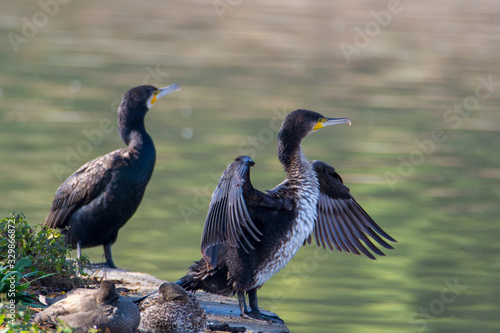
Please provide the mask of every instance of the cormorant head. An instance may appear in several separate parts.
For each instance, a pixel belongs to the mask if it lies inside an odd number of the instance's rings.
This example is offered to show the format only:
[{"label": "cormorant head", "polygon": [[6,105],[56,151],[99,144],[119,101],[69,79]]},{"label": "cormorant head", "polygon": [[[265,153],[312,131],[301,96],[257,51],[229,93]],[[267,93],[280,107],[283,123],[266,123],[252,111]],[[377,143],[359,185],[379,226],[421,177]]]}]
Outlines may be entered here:
[{"label": "cormorant head", "polygon": [[293,155],[297,152],[301,151],[300,146],[302,139],[311,133],[321,128],[336,124],[346,123],[351,124],[350,120],[347,118],[328,118],[316,112],[307,110],[300,109],[290,113],[285,119],[278,134],[278,155],[280,162],[285,166],[285,172],[293,161]]},{"label": "cormorant head", "polygon": [[158,99],[169,93],[181,89],[178,85],[175,84],[164,88],[158,88],[148,85],[139,86],[131,89],[125,94],[118,110],[118,119],[120,136],[124,142],[128,145],[130,141],[129,136],[132,130],[144,131],[144,117],[147,112]]},{"label": "cormorant head", "polygon": [[290,136],[301,140],[311,133],[316,131],[324,127],[337,124],[347,123],[351,126],[351,121],[347,118],[328,118],[316,112],[302,109],[300,109],[290,113],[285,119],[280,130],[279,138],[286,135],[289,141]]},{"label": "cormorant head", "polygon": [[131,110],[142,110],[147,112],[157,100],[169,93],[181,89],[178,85],[175,84],[164,88],[157,88],[153,86],[149,85],[138,86],[131,89],[124,95],[123,100],[120,106],[120,110],[126,109],[130,111]]}]

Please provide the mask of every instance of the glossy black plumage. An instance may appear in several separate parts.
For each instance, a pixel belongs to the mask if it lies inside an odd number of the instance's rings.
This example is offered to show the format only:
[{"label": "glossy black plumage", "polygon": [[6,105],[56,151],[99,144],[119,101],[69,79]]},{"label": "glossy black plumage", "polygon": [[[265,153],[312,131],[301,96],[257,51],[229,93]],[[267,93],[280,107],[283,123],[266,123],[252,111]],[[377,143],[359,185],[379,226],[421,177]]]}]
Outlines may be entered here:
[{"label": "glossy black plumage", "polygon": [[[378,234],[391,241],[396,241],[382,230],[356,202],[333,167],[318,161],[309,162],[303,154],[300,145],[302,139],[311,133],[325,126],[351,122],[345,118],[327,118],[316,112],[298,109],[287,116],[278,135],[278,157],[287,175],[286,180],[265,194],[255,189],[250,182],[250,167],[255,164],[249,156],[240,156],[225,170],[212,196],[203,232],[201,244],[202,259],[190,267],[188,274],[176,282],[188,290],[202,289],[208,292],[225,295],[237,293],[242,313],[258,318],[263,317],[258,308],[256,290],[289,262],[304,243],[311,243],[313,234],[319,246],[358,254],[362,253],[372,259],[376,259],[368,249],[380,255],[384,255],[369,239],[367,235],[385,248],[392,249]],[[247,311],[244,292],[248,294],[251,312]]]},{"label": "glossy black plumage", "polygon": [[118,231],[129,219],[135,212],[140,203],[154,168],[156,156],[154,144],[144,126],[144,117],[155,101],[168,93],[179,89],[177,85],[159,89],[152,86],[141,86],[133,88],[124,95],[118,111],[119,134],[127,146],[95,159],[82,166],[63,183],[57,191],[45,223],[49,227],[62,229],[67,238],[67,242],[78,249],[78,257],[82,248],[103,245],[106,259],[106,264],[111,267],[116,267],[113,262],[111,252],[111,246],[117,239]]},{"label": "glossy black plumage", "polygon": [[308,244],[311,244],[313,234],[318,246],[327,247],[333,250],[351,252],[358,255],[362,253],[371,259],[376,259],[360,241],[363,241],[369,249],[379,255],[385,255],[370,240],[366,235],[371,237],[388,250],[393,248],[378,235],[379,234],[391,241],[396,241],[379,227],[355,200],[350,193],[349,189],[344,185],[340,176],[336,173],[334,168],[323,162],[319,161],[312,161],[311,163],[318,176],[320,188],[320,195],[318,201],[318,217],[312,234],[307,239]]}]

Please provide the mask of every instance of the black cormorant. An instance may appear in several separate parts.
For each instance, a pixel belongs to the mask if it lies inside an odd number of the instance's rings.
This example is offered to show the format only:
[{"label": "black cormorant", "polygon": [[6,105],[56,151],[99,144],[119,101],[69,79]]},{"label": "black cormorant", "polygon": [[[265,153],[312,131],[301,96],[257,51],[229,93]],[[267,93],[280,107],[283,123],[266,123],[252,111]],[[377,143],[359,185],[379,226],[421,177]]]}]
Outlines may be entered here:
[{"label": "black cormorant", "polygon": [[140,313],[139,309],[132,300],[121,296],[116,291],[114,283],[107,281],[103,281],[98,289],[76,289],[69,292],[65,297],[53,304],[43,311],[36,315],[35,322],[40,324],[47,323],[54,325],[59,325],[59,319],[77,330],[75,332],[87,332],[92,328],[98,329],[102,332],[129,333],[135,333],[140,323]]},{"label": "black cormorant", "polygon": [[158,99],[171,92],[179,89],[178,84],[163,88],[145,85],[130,89],[124,96],[118,110],[118,120],[120,136],[127,146],[90,161],[81,167],[62,184],[57,191],[45,223],[49,227],[62,229],[67,238],[67,242],[78,250],[78,259],[81,255],[81,248],[103,245],[106,263],[110,267],[115,268],[111,252],[111,245],[116,241],[119,229],[126,223],[135,212],[140,203],[154,168],[156,156],[153,140],[145,130],[144,119],[147,112]]},{"label": "black cormorant", "polygon": [[[396,241],[378,226],[354,199],[340,177],[331,166],[319,161],[308,162],[301,149],[301,140],[311,133],[326,126],[351,122],[346,118],[327,118],[316,112],[305,110],[295,110],[285,118],[278,135],[278,157],[286,173],[286,180],[265,194],[255,189],[250,182],[250,167],[255,164],[249,156],[240,156],[225,170],[212,196],[202,235],[201,248],[203,258],[190,267],[188,274],[176,282],[187,290],[201,289],[212,293],[226,295],[237,294],[242,315],[263,319],[267,318],[259,312],[256,292],[263,284],[286,265],[306,242],[310,244],[313,234],[318,246],[358,254],[362,253],[372,259],[376,259],[368,249],[379,255],[385,255],[370,240],[368,236],[387,249],[393,249],[379,235],[391,241]],[[251,312],[247,311],[244,292],[248,295]]]},{"label": "black cormorant", "polygon": [[160,286],[158,291],[150,295],[142,301],[139,306],[141,314],[141,322],[138,331],[142,333],[172,333],[176,332],[191,333],[203,332],[207,326],[207,315],[194,296],[189,294],[182,288],[174,283],[166,282]]}]

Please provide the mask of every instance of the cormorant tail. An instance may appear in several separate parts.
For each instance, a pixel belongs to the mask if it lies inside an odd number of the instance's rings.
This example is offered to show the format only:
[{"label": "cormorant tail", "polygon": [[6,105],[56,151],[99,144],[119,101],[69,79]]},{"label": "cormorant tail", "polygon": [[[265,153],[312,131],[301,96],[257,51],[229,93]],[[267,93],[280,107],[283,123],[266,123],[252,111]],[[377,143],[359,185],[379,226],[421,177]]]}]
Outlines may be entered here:
[{"label": "cormorant tail", "polygon": [[227,275],[227,268],[222,269],[218,268],[209,268],[204,259],[200,259],[188,268],[188,273],[177,281],[175,283],[186,290],[191,291],[202,290],[210,293],[227,296],[231,295],[234,293],[232,289],[228,284]]}]

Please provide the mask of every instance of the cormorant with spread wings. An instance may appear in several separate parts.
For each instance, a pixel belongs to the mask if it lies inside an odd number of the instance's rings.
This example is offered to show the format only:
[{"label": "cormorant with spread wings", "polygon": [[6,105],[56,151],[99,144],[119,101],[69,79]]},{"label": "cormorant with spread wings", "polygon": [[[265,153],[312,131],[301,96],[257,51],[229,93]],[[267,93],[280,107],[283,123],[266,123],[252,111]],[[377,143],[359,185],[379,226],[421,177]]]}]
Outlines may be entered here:
[{"label": "cormorant with spread wings", "polygon": [[[286,265],[306,242],[311,244],[313,235],[318,246],[375,258],[371,251],[379,255],[385,255],[371,240],[388,249],[394,248],[383,240],[396,241],[378,226],[355,200],[333,167],[319,161],[308,161],[301,150],[301,140],[312,132],[327,126],[351,122],[346,118],[327,118],[316,112],[305,110],[297,110],[286,116],[278,135],[278,157],[286,173],[286,179],[267,193],[260,192],[253,187],[250,180],[250,167],[255,164],[249,156],[240,156],[225,170],[212,196],[202,235],[201,248],[203,258],[190,267],[188,274],[176,282],[187,290],[201,289],[212,293],[226,295],[237,294],[242,315],[262,319],[268,318],[259,311],[256,291],[269,279]],[[247,310],[244,292],[248,295],[251,312]]]}]

